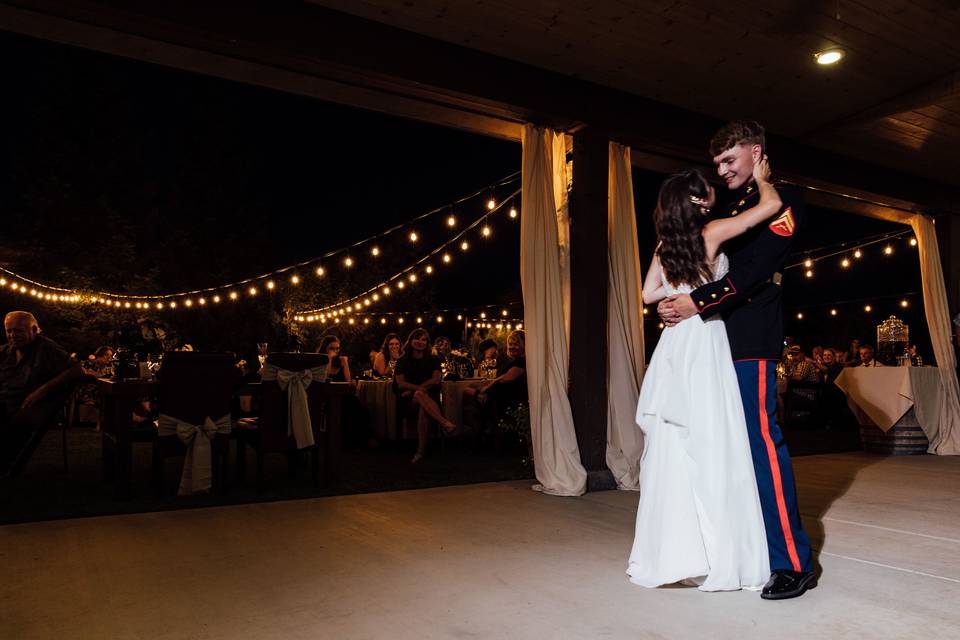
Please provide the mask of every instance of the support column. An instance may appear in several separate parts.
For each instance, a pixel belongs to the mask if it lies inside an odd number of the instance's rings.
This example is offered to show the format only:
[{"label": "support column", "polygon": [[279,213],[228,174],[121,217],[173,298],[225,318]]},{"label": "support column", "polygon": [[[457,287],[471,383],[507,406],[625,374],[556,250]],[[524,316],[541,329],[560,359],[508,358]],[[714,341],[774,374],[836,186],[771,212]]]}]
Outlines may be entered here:
[{"label": "support column", "polygon": [[935,217],[935,224],[944,280],[951,320],[960,310],[960,217],[952,214],[944,214]]},{"label": "support column", "polygon": [[604,132],[588,128],[575,133],[573,139],[573,183],[569,201],[570,223],[570,261],[571,299],[569,396],[582,463],[588,473],[588,490],[615,489],[615,482],[605,463],[607,424],[607,379],[608,221],[608,137]]}]

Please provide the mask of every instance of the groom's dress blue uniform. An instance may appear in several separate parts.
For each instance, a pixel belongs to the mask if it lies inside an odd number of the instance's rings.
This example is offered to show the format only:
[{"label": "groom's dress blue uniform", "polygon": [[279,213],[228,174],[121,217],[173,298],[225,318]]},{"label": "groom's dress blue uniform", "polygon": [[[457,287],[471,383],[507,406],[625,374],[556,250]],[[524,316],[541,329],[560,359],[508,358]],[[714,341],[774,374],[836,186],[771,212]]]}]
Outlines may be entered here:
[{"label": "groom's dress blue uniform", "polygon": [[[771,570],[813,571],[813,562],[809,539],[801,524],[791,461],[776,416],[776,364],[781,359],[783,344],[783,316],[780,275],[797,229],[804,221],[805,207],[798,188],[777,184],[777,190],[784,205],[774,218],[725,243],[724,250],[730,261],[729,274],[724,278],[694,290],[690,295],[703,318],[720,312],[724,318],[740,387],[766,530]],[[720,218],[733,216],[758,204],[759,194],[754,184],[730,192],[732,200],[718,211]]]}]

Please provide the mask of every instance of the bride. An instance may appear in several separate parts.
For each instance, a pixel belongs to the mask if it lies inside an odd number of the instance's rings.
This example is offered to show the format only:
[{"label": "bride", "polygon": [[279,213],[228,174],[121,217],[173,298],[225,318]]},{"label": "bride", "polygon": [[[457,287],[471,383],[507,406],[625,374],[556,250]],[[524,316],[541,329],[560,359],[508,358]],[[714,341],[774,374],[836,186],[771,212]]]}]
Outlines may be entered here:
[{"label": "bride", "polygon": [[[696,315],[664,330],[649,365],[640,392],[636,420],[646,437],[640,472],[641,496],[637,514],[635,538],[627,571],[631,582],[648,588],[682,581],[698,585],[704,591],[760,589],[770,576],[765,532],[738,383],[723,322],[718,315],[705,321]],[[774,215],[782,207],[779,195],[769,181],[770,169],[765,156],[753,170],[761,198],[755,207],[736,216],[707,222],[709,211],[715,201],[715,191],[697,170],[688,170],[668,178],[661,187],[654,216],[659,243],[643,286],[643,301],[647,305],[725,276],[729,266],[725,255],[718,250],[723,243]]]}]

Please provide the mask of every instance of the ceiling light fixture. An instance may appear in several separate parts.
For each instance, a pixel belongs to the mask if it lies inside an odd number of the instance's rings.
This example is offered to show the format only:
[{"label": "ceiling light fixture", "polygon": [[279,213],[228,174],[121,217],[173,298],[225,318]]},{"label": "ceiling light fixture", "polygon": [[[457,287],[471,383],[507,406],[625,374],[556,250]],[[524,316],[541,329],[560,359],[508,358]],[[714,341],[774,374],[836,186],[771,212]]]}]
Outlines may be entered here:
[{"label": "ceiling light fixture", "polygon": [[815,53],[814,56],[816,62],[821,65],[831,65],[835,64],[845,57],[845,51],[838,48],[831,48]]}]

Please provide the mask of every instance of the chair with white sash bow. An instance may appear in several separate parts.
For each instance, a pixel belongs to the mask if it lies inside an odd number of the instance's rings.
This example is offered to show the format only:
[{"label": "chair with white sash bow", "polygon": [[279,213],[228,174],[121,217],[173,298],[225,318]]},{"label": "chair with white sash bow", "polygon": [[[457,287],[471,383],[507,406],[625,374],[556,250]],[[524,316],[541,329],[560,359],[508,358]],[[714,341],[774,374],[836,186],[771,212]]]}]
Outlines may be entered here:
[{"label": "chair with white sash bow", "polygon": [[[295,353],[270,353],[264,366],[259,418],[255,421],[246,420],[237,424],[237,474],[242,480],[245,466],[245,446],[249,445],[256,450],[256,470],[258,486],[262,486],[265,454],[281,453],[288,455],[291,473],[295,470],[299,451],[306,450],[311,453],[311,474],[314,482],[319,484],[321,459],[329,460],[339,448],[339,425],[328,419],[322,390],[327,374],[328,357],[323,354]],[[328,464],[323,475],[328,475]]]},{"label": "chair with white sash bow", "polygon": [[153,444],[153,469],[154,483],[158,492],[162,492],[164,459],[174,456],[184,456],[178,494],[183,495],[205,491],[221,484],[221,469],[226,467],[230,444],[232,394],[238,375],[233,354],[223,354],[188,352],[172,352],[166,354],[158,378],[158,407],[159,411],[158,432]]}]

